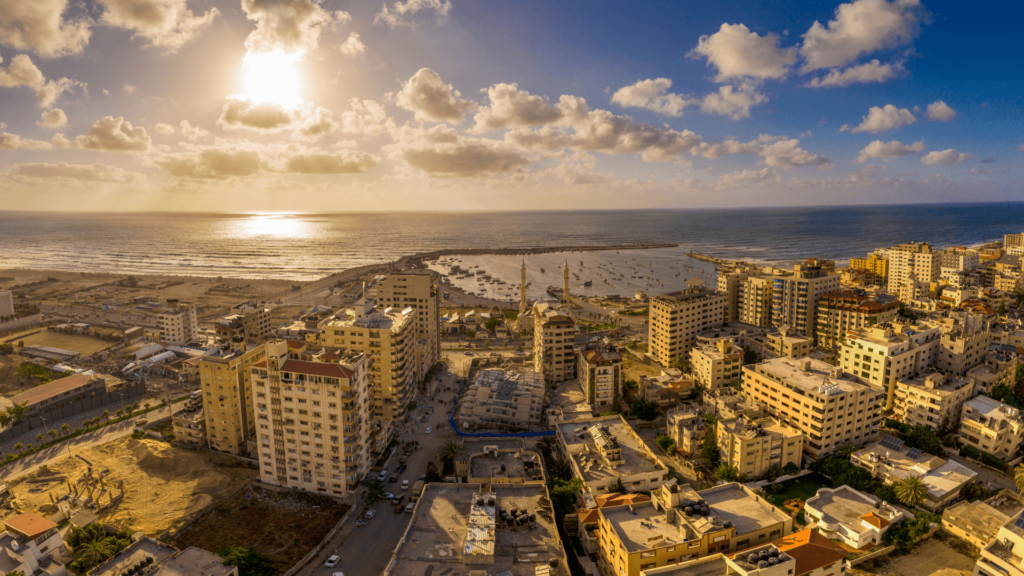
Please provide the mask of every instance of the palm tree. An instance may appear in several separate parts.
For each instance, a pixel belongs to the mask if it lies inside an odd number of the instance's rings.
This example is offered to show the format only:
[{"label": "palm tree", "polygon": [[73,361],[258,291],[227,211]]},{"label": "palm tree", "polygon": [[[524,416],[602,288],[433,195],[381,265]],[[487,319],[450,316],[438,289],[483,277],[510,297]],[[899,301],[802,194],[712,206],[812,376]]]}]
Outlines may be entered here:
[{"label": "palm tree", "polygon": [[24,444],[19,442],[14,445],[14,448],[19,451],[20,454],[23,454],[23,449],[24,451],[25,446]]},{"label": "palm tree", "polygon": [[82,557],[92,563],[98,563],[111,556],[113,552],[110,545],[100,540],[93,540],[95,541],[85,542],[80,545]]},{"label": "palm tree", "polygon": [[919,476],[908,476],[895,483],[894,488],[897,496],[901,502],[911,508],[916,507],[919,503],[923,501],[928,493],[928,489]]},{"label": "palm tree", "polygon": [[59,433],[56,429],[50,429],[48,432],[52,439],[56,439]]},{"label": "palm tree", "polygon": [[129,404],[125,406],[125,410],[128,415],[130,416],[133,412],[135,408],[136,407],[131,404]]},{"label": "palm tree", "polygon": [[1021,492],[1021,494],[1024,494],[1024,463],[1020,463],[1014,470],[1014,482],[1016,486]]},{"label": "palm tree", "polygon": [[110,414],[109,410],[104,410],[102,414],[102,415],[106,420],[108,424],[110,419]]},{"label": "palm tree", "polygon": [[45,434],[43,433],[39,433],[36,435],[36,439],[40,442],[41,445],[44,442],[45,438]]},{"label": "palm tree", "polygon": [[69,424],[65,423],[61,425],[61,429],[64,434],[67,435],[69,434],[71,428]]},{"label": "palm tree", "polygon": [[854,445],[850,443],[844,443],[839,449],[839,454],[844,458],[849,458],[858,451],[858,448]]},{"label": "palm tree", "polygon": [[143,406],[145,410],[149,410],[151,404],[147,402]]},{"label": "palm tree", "polygon": [[115,414],[117,418],[121,418],[123,416],[124,412],[123,410],[117,410],[115,413]]}]

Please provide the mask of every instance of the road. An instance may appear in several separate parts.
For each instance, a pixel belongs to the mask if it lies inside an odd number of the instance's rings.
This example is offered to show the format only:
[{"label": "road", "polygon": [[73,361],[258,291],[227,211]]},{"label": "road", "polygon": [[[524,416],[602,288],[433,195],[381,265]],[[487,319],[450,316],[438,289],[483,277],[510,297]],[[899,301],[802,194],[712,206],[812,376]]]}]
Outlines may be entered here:
[{"label": "road", "polygon": [[[392,552],[404,533],[412,517],[409,513],[396,514],[390,501],[382,501],[370,506],[366,505],[359,490],[355,511],[343,527],[316,559],[298,572],[296,576],[331,576],[336,572],[342,572],[347,576],[378,576],[385,566]],[[407,463],[407,469],[395,483],[387,483],[384,490],[407,496],[402,504],[408,503],[412,485],[425,473],[428,461],[435,460],[437,452],[446,439],[445,431],[450,431],[446,417],[456,393],[455,374],[446,371],[441,375],[443,382],[440,391],[431,398],[420,398],[410,424],[399,430],[399,440],[419,440],[421,448],[413,452]],[[367,509],[375,510],[375,516],[362,527],[356,529],[356,521]],[[336,567],[329,568],[324,567],[327,557],[336,554],[342,558]],[[397,469],[399,452],[385,466],[393,473]],[[404,491],[400,489],[402,480],[409,480],[410,488]],[[422,423],[419,418],[428,413],[428,423]],[[427,427],[431,428],[431,434],[424,433]],[[436,425],[443,421],[440,431]]]}]

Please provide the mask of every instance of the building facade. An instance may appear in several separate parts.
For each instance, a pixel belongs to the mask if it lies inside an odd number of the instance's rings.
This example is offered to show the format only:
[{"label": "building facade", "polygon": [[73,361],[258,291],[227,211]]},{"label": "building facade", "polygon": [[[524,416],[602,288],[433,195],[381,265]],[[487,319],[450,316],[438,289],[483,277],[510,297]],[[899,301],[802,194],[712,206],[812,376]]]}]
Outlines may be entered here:
[{"label": "building facade", "polygon": [[701,345],[692,349],[690,353],[691,369],[695,383],[707,389],[712,389],[724,386],[742,380],[742,374],[743,350],[734,346],[732,339],[727,338],[718,341],[712,345]]},{"label": "building facade", "polygon": [[174,345],[184,345],[198,339],[198,324],[197,313],[195,305],[174,300],[168,300],[168,310],[158,315],[159,336],[161,341]]},{"label": "building facade", "polygon": [[202,356],[199,363],[200,386],[203,394],[206,435],[210,449],[238,455],[250,454],[250,443],[255,434],[251,372],[252,365],[264,358],[266,352],[263,346],[256,346],[251,349],[232,351],[219,355]]},{"label": "building facade", "polygon": [[763,476],[772,466],[781,469],[790,464],[801,467],[804,436],[802,432],[780,423],[774,418],[766,417],[751,420],[740,418],[729,420],[719,420],[716,426],[717,441],[723,463],[736,468],[738,474],[753,479]]},{"label": "building facade", "polygon": [[649,350],[653,358],[664,366],[670,366],[679,356],[688,357],[690,349],[697,343],[697,334],[714,327],[724,324],[727,305],[727,294],[698,287],[694,287],[652,298],[650,305]]},{"label": "building facade", "polygon": [[622,368],[623,364],[621,355],[614,345],[604,344],[588,349],[581,349],[577,355],[577,378],[583,391],[585,400],[598,414],[609,411],[617,396],[621,399],[622,395],[623,373]]},{"label": "building facade", "polygon": [[817,304],[823,295],[838,290],[840,286],[840,276],[836,274],[828,274],[827,269],[819,266],[795,265],[793,276],[775,277],[772,295],[773,300],[772,323],[776,326],[789,326],[796,332],[814,338],[815,334]]},{"label": "building facade", "polygon": [[1007,461],[1013,460],[1024,441],[1024,420],[1019,409],[1013,408],[986,396],[978,396],[963,403],[959,435],[963,443]]},{"label": "building facade", "polygon": [[825,294],[818,303],[816,317],[816,333],[818,345],[823,347],[838,348],[849,331],[889,322],[895,319],[899,310],[899,302],[890,296],[874,296],[860,290],[844,290]]},{"label": "building facade", "polygon": [[550,384],[557,384],[575,378],[575,367],[574,348],[576,328],[574,320],[563,311],[555,309],[543,302],[534,305],[534,355],[535,371],[544,374],[545,380]]},{"label": "building facade", "polygon": [[440,360],[440,314],[438,290],[431,271],[427,270],[407,270],[400,272],[391,272],[377,284],[377,302],[384,308],[413,309],[409,316],[416,339],[425,341],[422,354],[420,371],[424,373]]},{"label": "building facade", "polygon": [[942,254],[938,252],[933,251],[929,243],[907,243],[890,248],[888,252],[889,256],[889,275],[887,289],[889,294],[897,295],[903,302],[908,302],[915,297],[911,293],[915,288],[915,284],[911,280],[927,283],[938,278],[940,273]]},{"label": "building facade", "polygon": [[913,426],[925,426],[937,431],[955,424],[959,419],[962,406],[973,395],[973,382],[965,378],[936,372],[924,376],[898,380],[894,415],[896,419]]},{"label": "building facade", "polygon": [[941,332],[939,326],[925,322],[914,323],[892,322],[848,331],[846,339],[840,346],[839,366],[846,372],[887,390],[886,409],[892,409],[895,402],[897,381],[921,373],[933,365],[939,354]]}]

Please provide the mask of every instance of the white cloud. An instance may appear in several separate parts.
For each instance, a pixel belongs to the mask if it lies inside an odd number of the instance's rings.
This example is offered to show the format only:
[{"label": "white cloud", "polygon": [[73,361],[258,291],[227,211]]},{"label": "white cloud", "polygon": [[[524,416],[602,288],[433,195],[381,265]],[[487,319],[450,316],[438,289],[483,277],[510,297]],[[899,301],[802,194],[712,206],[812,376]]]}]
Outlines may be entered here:
[{"label": "white cloud", "polygon": [[956,118],[957,113],[942,100],[938,100],[927,107],[927,115],[929,120],[936,121],[949,122]]},{"label": "white cloud", "polygon": [[37,123],[40,127],[49,128],[58,128],[67,124],[67,118],[62,109],[55,108],[41,113],[41,120]]},{"label": "white cloud", "polygon": [[961,153],[954,149],[948,149],[943,151],[933,151],[923,156],[921,160],[923,164],[930,165],[938,165],[947,166],[961,163],[967,160],[974,159],[973,155],[965,153]]},{"label": "white cloud", "polygon": [[139,37],[145,38],[150,46],[164,49],[164,53],[173,53],[211,24],[220,11],[213,7],[201,16],[195,16],[191,10],[187,8],[186,0],[99,0],[107,8],[102,17],[106,24],[131,30]]},{"label": "white cloud", "polygon": [[227,101],[217,122],[220,126],[230,129],[247,129],[259,132],[271,133],[286,130],[292,130],[291,138],[302,140],[316,140],[325,136],[334,130],[337,126],[330,111],[309,103],[293,107],[287,107],[274,103],[255,103],[243,97],[233,96]]},{"label": "white cloud", "polygon": [[20,149],[35,150],[48,150],[54,148],[50,142],[26,139],[23,139],[18,135],[5,132],[0,132],[0,149],[5,150],[16,150]]},{"label": "white cloud", "polygon": [[462,120],[466,112],[476,107],[475,103],[469,100],[462,99],[460,92],[444,82],[438,74],[429,68],[422,68],[405,83],[402,89],[397,95],[397,105],[405,109],[414,112],[417,120],[438,122]]},{"label": "white cloud", "polygon": [[880,64],[879,60],[875,59],[863,64],[849,67],[843,70],[837,68],[832,70],[824,77],[811,79],[805,86],[818,88],[823,87],[843,87],[859,83],[882,82],[892,78],[903,69],[901,64]]},{"label": "white cloud", "polygon": [[303,174],[350,174],[361,173],[378,165],[379,159],[373,155],[360,151],[343,149],[336,152],[312,151],[296,153],[286,157],[279,172]]},{"label": "white cloud", "polygon": [[74,87],[84,85],[76,81],[65,78],[57,80],[46,81],[42,73],[31,60],[28,55],[20,54],[12,58],[10,64],[5,68],[0,68],[0,87],[16,87],[25,86],[31,88],[35,93],[41,108],[48,108],[54,105],[60,95]]},{"label": "white cloud", "polygon": [[727,116],[734,120],[750,117],[750,108],[763,103],[767,101],[767,97],[750,84],[743,84],[737,88],[728,85],[719,87],[719,92],[706,95],[701,104],[701,109],[706,113],[712,113]]},{"label": "white cloud", "polygon": [[299,60],[316,49],[322,32],[351,20],[351,16],[344,11],[329,12],[321,6],[321,0],[242,0],[242,7],[249,19],[257,22],[257,27],[246,39],[245,44],[248,51],[254,53],[261,53],[277,51],[296,56]]},{"label": "white cloud", "polygon": [[620,88],[613,95],[611,101],[624,107],[644,108],[662,114],[675,117],[681,115],[685,107],[689,105],[698,104],[699,100],[668,92],[672,85],[672,80],[665,78],[659,78],[639,81],[632,85]]},{"label": "white cloud", "polygon": [[561,179],[565,184],[576,185],[590,185],[614,182],[616,179],[613,174],[603,173],[596,173],[577,164],[561,164],[550,169],[537,172],[537,176],[552,176]]},{"label": "white cloud", "polygon": [[718,184],[718,188],[743,187],[747,187],[753,185],[765,185],[769,183],[778,182],[780,178],[774,169],[770,167],[766,167],[761,170],[743,170],[723,175]]},{"label": "white cloud", "polygon": [[823,169],[830,169],[835,167],[827,157],[809,153],[798,146],[799,139],[789,139],[779,141],[766,145],[760,153],[766,165],[777,168],[788,169],[806,166],[816,166]]},{"label": "white cloud", "polygon": [[392,135],[396,142],[383,148],[394,159],[402,161],[409,166],[430,176],[441,177],[475,177],[510,172],[528,165],[531,161],[505,142],[479,138],[469,138],[459,135],[455,129],[444,125],[439,125],[426,129],[407,125],[393,130]]},{"label": "white cloud", "polygon": [[715,159],[728,155],[751,154],[759,154],[764,148],[766,143],[776,139],[769,135],[761,135],[759,138],[746,143],[740,142],[734,139],[727,139],[721,142],[702,142],[690,150],[693,155],[699,155],[706,158]]},{"label": "white cloud", "polygon": [[[561,105],[551,105],[546,98],[519,90],[516,83],[501,83],[490,86],[487,90],[488,105],[480,108],[474,117],[475,124],[472,131],[479,132],[501,129],[536,126],[556,123],[562,119],[566,112]],[[572,97],[563,96],[564,99]]]},{"label": "white cloud", "polygon": [[122,117],[116,117],[107,116],[102,119],[95,121],[85,135],[78,136],[73,140],[67,140],[62,133],[53,137],[53,143],[59,148],[77,148],[104,151],[131,152],[145,152],[149,150],[151,139],[143,127],[134,127]]},{"label": "white cloud", "polygon": [[185,138],[191,141],[194,141],[202,137],[208,136],[209,132],[198,127],[194,127],[186,120],[182,120],[179,125],[178,133]]},{"label": "white cloud", "polygon": [[167,155],[154,159],[153,163],[163,169],[171,176],[181,178],[212,179],[220,179],[230,177],[250,176],[260,171],[261,167],[260,155],[256,151],[229,147],[224,149],[208,148],[196,154],[178,155]]},{"label": "white cloud", "polygon": [[804,61],[802,72],[808,72],[824,68],[834,68],[849,64],[862,55],[909,42],[917,35],[922,20],[925,16],[923,7],[918,0],[855,0],[849,3],[841,4],[836,10],[835,18],[824,25],[816,21],[803,36],[804,41],[800,48]]},{"label": "white cloud", "polygon": [[872,159],[879,159],[886,161],[922,151],[924,147],[923,140],[910,145],[905,145],[898,141],[882,142],[880,139],[872,142],[859,152],[859,156],[855,162],[862,163]]},{"label": "white cloud", "polygon": [[394,28],[400,26],[416,26],[415,16],[418,12],[426,10],[436,11],[439,17],[446,16],[451,10],[452,6],[450,0],[407,0],[406,2],[396,1],[390,9],[386,3],[383,3],[381,12],[376,15],[374,23],[382,23]]},{"label": "white cloud", "polygon": [[120,168],[99,163],[87,164],[71,164],[60,162],[62,163],[41,163],[19,164],[11,166],[11,173],[16,176],[39,179],[53,179],[74,180],[90,182],[113,182],[144,181],[145,177],[140,174],[127,172]]},{"label": "white cloud", "polygon": [[342,53],[349,56],[355,56],[363,53],[366,48],[365,44],[360,40],[360,35],[356,32],[351,32],[347,39],[339,48]]},{"label": "white cloud", "polygon": [[690,53],[691,57],[706,57],[709,64],[714,65],[718,71],[715,81],[722,82],[737,78],[774,79],[785,78],[796,59],[796,48],[781,48],[779,36],[773,33],[762,36],[750,31],[745,25],[723,23],[719,31],[711,35],[701,36],[697,46]]},{"label": "white cloud", "polygon": [[63,16],[68,4],[67,0],[0,0],[0,42],[20,50],[31,50],[42,56],[50,58],[81,52],[87,44],[90,36],[90,21],[84,18],[71,21],[64,20]]},{"label": "white cloud", "polygon": [[350,98],[349,103],[352,110],[341,114],[342,126],[342,131],[351,134],[363,134],[373,136],[381,135],[387,131],[386,124],[390,118],[382,105],[376,101],[357,98]]},{"label": "white cloud", "polygon": [[868,115],[863,117],[861,124],[851,129],[851,133],[865,133],[880,134],[914,123],[916,118],[911,111],[905,108],[901,109],[891,104],[880,107],[870,107]]},{"label": "white cloud", "polygon": [[169,124],[163,123],[159,123],[154,126],[154,131],[166,135],[170,135],[175,133],[175,128]]}]

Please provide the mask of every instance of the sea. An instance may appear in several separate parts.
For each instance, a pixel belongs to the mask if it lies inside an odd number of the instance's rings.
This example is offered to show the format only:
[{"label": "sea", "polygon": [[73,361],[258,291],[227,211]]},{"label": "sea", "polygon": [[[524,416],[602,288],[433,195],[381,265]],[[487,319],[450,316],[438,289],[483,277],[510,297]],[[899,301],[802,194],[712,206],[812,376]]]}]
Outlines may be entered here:
[{"label": "sea", "polygon": [[[1024,202],[908,205],[678,210],[308,214],[294,213],[222,214],[164,213],[81,213],[0,211],[0,268],[25,268],[109,273],[310,280],[352,267],[392,261],[409,254],[444,249],[471,249],[673,243],[673,248],[526,255],[531,297],[542,294],[548,286],[562,286],[561,265],[570,264],[572,290],[585,293],[633,295],[634,291],[666,292],[703,280],[714,286],[715,266],[685,256],[689,252],[783,266],[814,256],[844,262],[877,249],[908,241],[931,242],[934,247],[977,246],[1024,230]],[[486,270],[493,281],[484,288],[491,297],[516,299],[523,256],[470,255],[449,257],[432,265],[445,273],[452,264]]]}]

